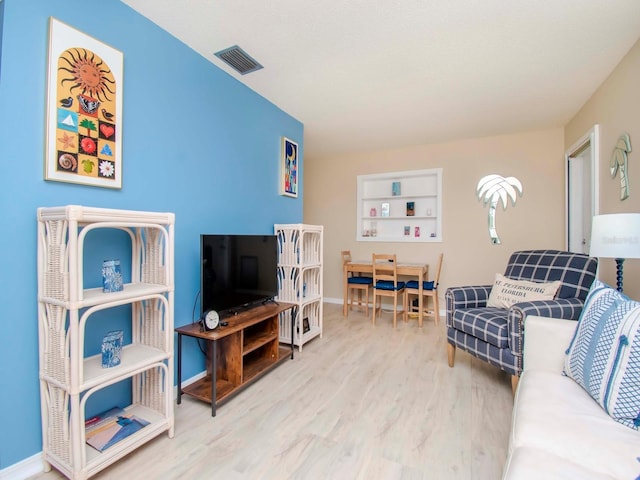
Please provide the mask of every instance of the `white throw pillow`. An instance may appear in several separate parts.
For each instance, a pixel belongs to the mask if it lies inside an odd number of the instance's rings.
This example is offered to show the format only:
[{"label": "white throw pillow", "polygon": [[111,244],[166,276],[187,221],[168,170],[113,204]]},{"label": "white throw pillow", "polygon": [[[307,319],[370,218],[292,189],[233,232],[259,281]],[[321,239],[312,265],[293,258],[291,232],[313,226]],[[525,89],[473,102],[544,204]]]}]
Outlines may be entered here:
[{"label": "white throw pillow", "polygon": [[522,280],[514,280],[497,273],[494,284],[491,290],[489,298],[487,302],[487,307],[508,308],[517,303],[541,300],[553,300],[561,284],[561,280],[545,283],[541,283]]},{"label": "white throw pillow", "polygon": [[640,302],[633,301],[618,291],[595,279],[586,299],[575,334],[566,353],[564,373],[582,386],[601,407],[615,420],[637,430],[640,426],[640,345]]}]

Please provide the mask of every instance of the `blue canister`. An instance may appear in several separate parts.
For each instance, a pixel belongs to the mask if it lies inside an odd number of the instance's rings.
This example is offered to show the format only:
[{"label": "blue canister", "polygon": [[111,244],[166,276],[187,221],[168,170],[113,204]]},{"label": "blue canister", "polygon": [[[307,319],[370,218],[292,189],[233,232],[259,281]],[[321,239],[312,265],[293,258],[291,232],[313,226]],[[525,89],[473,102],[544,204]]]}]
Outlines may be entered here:
[{"label": "blue canister", "polygon": [[119,260],[105,260],[103,263],[102,272],[103,288],[103,292],[107,293],[123,291],[123,283]]},{"label": "blue canister", "polygon": [[102,368],[111,368],[120,365],[121,361],[123,338],[123,330],[118,330],[109,332],[104,336],[101,349],[102,359]]}]

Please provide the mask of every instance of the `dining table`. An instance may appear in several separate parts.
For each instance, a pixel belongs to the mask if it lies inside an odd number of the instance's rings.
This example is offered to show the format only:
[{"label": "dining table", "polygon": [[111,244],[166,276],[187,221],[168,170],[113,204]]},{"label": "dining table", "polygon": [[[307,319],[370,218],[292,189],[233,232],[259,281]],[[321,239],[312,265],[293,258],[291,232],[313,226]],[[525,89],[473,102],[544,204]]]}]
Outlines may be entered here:
[{"label": "dining table", "polygon": [[[422,292],[423,286],[423,282],[428,279],[428,264],[422,263],[417,263],[397,262],[397,272],[398,276],[411,277],[417,279],[419,287],[418,304],[418,325],[421,329],[423,325],[423,297]],[[353,260],[355,261],[345,262],[343,268],[343,316],[347,316],[348,280],[350,273],[362,273],[373,274],[373,264],[371,260],[367,261]],[[404,308],[408,308],[405,304]]]}]

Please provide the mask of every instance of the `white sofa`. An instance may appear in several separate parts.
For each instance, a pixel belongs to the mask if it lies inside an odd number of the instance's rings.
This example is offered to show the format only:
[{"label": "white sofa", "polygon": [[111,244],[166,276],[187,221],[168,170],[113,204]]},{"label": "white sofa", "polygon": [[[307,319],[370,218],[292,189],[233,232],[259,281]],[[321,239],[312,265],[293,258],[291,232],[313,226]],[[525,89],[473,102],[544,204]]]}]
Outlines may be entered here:
[{"label": "white sofa", "polygon": [[619,423],[612,419],[585,390],[572,379],[562,374],[565,354],[577,325],[576,321],[530,316],[525,319],[524,368],[515,396],[508,456],[502,479],[515,480],[565,479],[570,480],[620,479],[635,480],[640,478],[640,432]]}]

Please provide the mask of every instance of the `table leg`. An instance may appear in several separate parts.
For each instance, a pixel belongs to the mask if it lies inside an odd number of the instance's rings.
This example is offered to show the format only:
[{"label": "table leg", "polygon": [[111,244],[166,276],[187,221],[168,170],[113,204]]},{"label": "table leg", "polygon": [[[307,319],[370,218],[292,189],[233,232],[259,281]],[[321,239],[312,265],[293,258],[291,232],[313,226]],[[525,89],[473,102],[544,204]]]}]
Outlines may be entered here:
[{"label": "table leg", "polygon": [[182,389],[181,386],[181,379],[182,357],[182,335],[178,332],[177,353],[177,405],[181,404]]},{"label": "table leg", "polygon": [[343,268],[343,316],[347,317],[347,312],[348,304],[347,306],[348,286],[348,266],[345,264]]},{"label": "table leg", "polygon": [[291,360],[295,359],[294,358],[294,334],[297,315],[297,311],[298,307],[294,306],[292,309],[291,314]]},{"label": "table leg", "polygon": [[211,394],[212,416],[215,417],[216,415],[216,399],[217,391],[216,393],[217,371],[217,357],[216,353],[217,347],[217,342],[214,340],[210,341],[211,367]]},{"label": "table leg", "polygon": [[418,324],[419,328],[423,328],[423,272],[421,271],[418,278],[419,278],[419,294],[418,307],[419,311],[418,316]]}]

